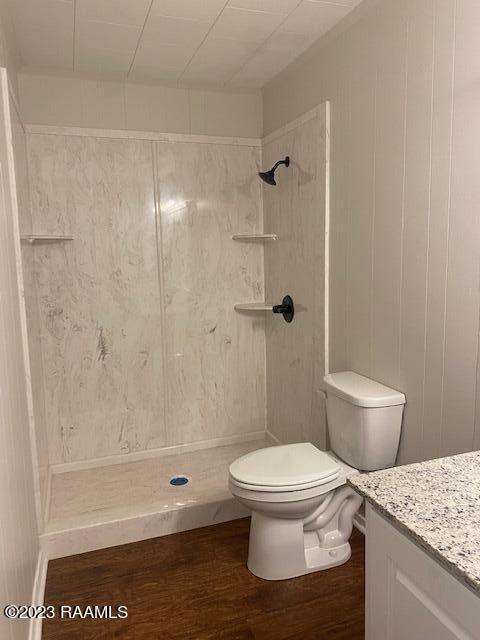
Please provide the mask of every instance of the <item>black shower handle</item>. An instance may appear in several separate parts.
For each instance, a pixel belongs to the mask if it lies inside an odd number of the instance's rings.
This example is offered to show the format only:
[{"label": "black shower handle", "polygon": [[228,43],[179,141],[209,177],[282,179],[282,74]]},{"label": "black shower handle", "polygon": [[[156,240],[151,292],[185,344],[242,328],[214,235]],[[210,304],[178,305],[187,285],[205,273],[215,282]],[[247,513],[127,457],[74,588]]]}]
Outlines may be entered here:
[{"label": "black shower handle", "polygon": [[273,308],[273,313],[276,314],[281,314],[288,313],[291,309],[291,307],[287,304],[282,304],[278,305],[274,305]]},{"label": "black shower handle", "polygon": [[290,295],[286,295],[283,299],[281,304],[273,306],[272,310],[274,314],[282,314],[284,318],[287,323],[292,323],[294,316],[294,305],[293,300]]}]

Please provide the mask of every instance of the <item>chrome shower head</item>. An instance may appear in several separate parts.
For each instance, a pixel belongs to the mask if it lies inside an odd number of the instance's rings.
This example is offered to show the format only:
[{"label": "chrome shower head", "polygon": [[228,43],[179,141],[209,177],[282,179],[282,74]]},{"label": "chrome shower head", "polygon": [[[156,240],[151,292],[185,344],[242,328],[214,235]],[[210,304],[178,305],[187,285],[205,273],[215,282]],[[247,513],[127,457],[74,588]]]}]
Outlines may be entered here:
[{"label": "chrome shower head", "polygon": [[263,172],[259,172],[259,177],[267,184],[272,186],[276,186],[275,176],[275,172],[278,166],[284,164],[287,168],[290,163],[290,159],[288,155],[284,160],[278,161],[269,171]]}]

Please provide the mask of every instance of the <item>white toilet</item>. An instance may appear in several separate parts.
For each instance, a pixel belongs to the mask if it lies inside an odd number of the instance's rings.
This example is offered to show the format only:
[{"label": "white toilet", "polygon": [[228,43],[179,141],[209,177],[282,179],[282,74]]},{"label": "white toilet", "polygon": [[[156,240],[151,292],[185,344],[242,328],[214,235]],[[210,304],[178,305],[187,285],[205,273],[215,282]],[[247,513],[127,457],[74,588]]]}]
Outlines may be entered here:
[{"label": "white toilet", "polygon": [[232,494],[252,511],[247,567],[254,574],[266,580],[282,580],[343,564],[350,558],[351,552],[349,541],[353,525],[353,518],[363,500],[346,485],[346,479],[362,470],[369,471],[387,468],[394,465],[398,449],[405,398],[404,394],[352,372],[342,372],[325,376],[328,429],[332,451],[323,452],[310,443],[289,444],[261,449],[243,456],[230,465],[229,487]]}]

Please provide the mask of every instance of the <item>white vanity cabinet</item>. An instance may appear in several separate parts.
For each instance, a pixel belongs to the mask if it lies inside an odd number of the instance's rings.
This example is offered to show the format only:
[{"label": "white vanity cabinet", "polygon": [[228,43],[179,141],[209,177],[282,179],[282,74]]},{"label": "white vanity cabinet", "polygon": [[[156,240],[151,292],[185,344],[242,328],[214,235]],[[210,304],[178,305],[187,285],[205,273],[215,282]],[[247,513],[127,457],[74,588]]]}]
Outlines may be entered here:
[{"label": "white vanity cabinet", "polygon": [[480,598],[448,572],[410,539],[400,532],[368,504],[367,510],[366,563],[366,640],[480,640]]}]

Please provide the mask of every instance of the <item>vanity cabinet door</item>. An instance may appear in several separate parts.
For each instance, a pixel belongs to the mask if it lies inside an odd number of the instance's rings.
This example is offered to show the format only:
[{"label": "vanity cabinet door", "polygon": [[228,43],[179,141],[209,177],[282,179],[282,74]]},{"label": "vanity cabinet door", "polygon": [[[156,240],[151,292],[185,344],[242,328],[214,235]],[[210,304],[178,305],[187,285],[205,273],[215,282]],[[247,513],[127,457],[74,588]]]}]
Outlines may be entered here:
[{"label": "vanity cabinet door", "polygon": [[416,545],[397,530],[373,509],[368,505],[367,512],[366,564],[366,640],[480,640],[480,599],[445,570]]}]

